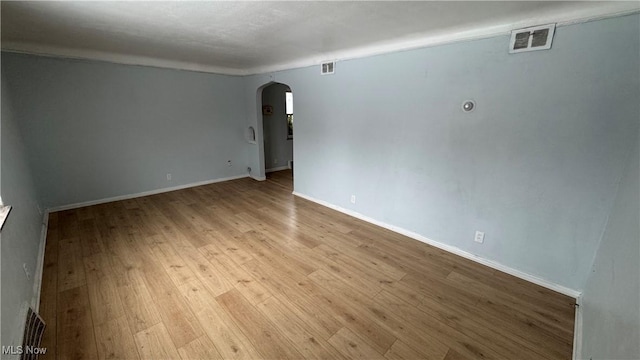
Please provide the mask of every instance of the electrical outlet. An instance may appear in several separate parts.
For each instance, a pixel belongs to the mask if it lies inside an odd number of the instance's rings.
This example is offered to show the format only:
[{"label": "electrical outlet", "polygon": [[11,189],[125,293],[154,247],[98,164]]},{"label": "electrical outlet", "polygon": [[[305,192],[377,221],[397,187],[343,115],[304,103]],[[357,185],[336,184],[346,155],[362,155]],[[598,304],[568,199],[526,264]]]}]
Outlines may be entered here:
[{"label": "electrical outlet", "polygon": [[478,243],[483,243],[484,241],[485,233],[480,231],[476,231],[475,234],[474,241]]},{"label": "electrical outlet", "polygon": [[32,279],[31,278],[31,274],[28,268],[26,263],[23,263],[23,269],[28,280]]},{"label": "electrical outlet", "polygon": [[227,164],[230,168],[232,165],[232,164],[231,160],[229,160],[228,159]]},{"label": "electrical outlet", "polygon": [[357,203],[356,202],[356,197],[355,195],[351,195],[350,202],[353,204]]},{"label": "electrical outlet", "polygon": [[273,161],[273,164],[277,164],[278,163],[278,159],[276,157]]},{"label": "electrical outlet", "polygon": [[172,179],[172,175],[171,173],[167,173],[166,176],[167,181],[171,181]]}]

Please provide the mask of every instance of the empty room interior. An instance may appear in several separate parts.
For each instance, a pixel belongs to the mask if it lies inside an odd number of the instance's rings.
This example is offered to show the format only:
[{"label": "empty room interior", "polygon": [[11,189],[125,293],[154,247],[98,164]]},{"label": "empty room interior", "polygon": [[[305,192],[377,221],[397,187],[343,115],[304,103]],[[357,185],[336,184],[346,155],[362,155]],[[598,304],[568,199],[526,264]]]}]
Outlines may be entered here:
[{"label": "empty room interior", "polygon": [[1,1],[0,241],[2,359],[431,359],[640,359],[640,2],[325,2],[56,2]]}]

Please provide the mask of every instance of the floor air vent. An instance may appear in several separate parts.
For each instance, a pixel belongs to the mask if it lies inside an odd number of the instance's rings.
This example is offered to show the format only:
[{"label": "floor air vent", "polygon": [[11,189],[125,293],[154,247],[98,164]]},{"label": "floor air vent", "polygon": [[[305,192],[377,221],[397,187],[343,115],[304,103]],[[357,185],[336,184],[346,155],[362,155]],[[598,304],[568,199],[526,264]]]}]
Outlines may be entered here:
[{"label": "floor air vent", "polygon": [[23,337],[22,352],[21,350],[20,360],[33,360],[38,359],[39,354],[44,352],[40,347],[42,337],[46,326],[42,318],[29,306],[27,313]]},{"label": "floor air vent", "polygon": [[555,24],[548,24],[550,25],[545,25],[516,30],[512,30],[509,51],[511,53],[516,53],[530,51],[550,49],[555,29]]},{"label": "floor air vent", "polygon": [[321,74],[323,75],[334,74],[335,70],[335,62],[326,62],[321,64]]}]

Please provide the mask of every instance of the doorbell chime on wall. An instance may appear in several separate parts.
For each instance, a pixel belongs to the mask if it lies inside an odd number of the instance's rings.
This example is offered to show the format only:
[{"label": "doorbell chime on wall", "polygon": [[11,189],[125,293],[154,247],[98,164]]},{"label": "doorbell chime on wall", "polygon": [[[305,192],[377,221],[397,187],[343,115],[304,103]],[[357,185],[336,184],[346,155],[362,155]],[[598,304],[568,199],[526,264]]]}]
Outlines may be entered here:
[{"label": "doorbell chime on wall", "polygon": [[462,107],[463,111],[466,112],[470,112],[474,110],[476,106],[474,101],[470,100],[466,100],[468,101],[463,102]]}]

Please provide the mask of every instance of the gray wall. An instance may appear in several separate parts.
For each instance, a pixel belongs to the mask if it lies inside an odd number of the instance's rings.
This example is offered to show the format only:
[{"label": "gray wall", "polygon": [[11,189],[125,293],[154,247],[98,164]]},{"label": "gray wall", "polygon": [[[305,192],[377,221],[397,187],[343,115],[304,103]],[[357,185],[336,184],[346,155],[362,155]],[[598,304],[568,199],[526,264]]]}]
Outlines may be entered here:
[{"label": "gray wall", "polygon": [[[255,90],[271,80],[289,85],[295,94],[296,108],[294,187],[296,191],[438,241],[575,290],[583,289],[615,195],[616,183],[631,145],[640,112],[638,15],[557,28],[552,50],[511,55],[507,52],[509,37],[505,36],[338,62],[335,75],[321,76],[316,67],[246,77],[245,94],[250,109],[255,107]],[[478,102],[474,113],[462,113],[461,104],[469,98]],[[475,229],[487,232],[484,245],[472,241]],[[249,124],[257,124],[256,116],[249,113]],[[350,194],[358,196],[356,205],[349,202]],[[252,149],[253,161],[258,161],[258,150]]]},{"label": "gray wall", "polygon": [[[46,208],[244,174],[248,165],[257,170],[262,159],[261,146],[247,144],[243,138],[246,125],[260,127],[261,101],[257,88],[274,81],[289,85],[295,94],[295,191],[305,194],[576,290],[584,290],[601,239],[602,249],[585,293],[585,324],[599,318],[597,303],[613,306],[612,299],[596,300],[601,282],[598,267],[607,262],[625,241],[618,209],[626,205],[614,202],[618,184],[636,137],[640,113],[640,53],[639,14],[618,18],[558,28],[552,50],[512,55],[507,54],[508,36],[504,36],[339,62],[334,76],[320,76],[317,66],[243,78],[95,62],[55,59],[3,53],[2,176],[2,198],[24,210],[13,213],[2,235],[2,280],[21,282],[16,266],[35,258],[40,219],[35,208],[35,191],[29,181],[28,158],[33,166],[38,196]],[[27,282],[24,294],[2,293],[3,341],[6,321],[5,303],[14,304],[30,296]],[[478,108],[468,115],[459,109],[465,99],[475,99]],[[484,245],[471,241],[475,230],[487,232]],[[634,259],[619,261],[615,266],[627,271]],[[5,249],[5,239],[15,239],[16,248]],[[602,335],[602,327],[584,337]],[[356,205],[349,202],[350,194],[358,196]],[[173,182],[166,182],[166,172],[173,173]],[[603,239],[609,213],[612,217]],[[5,86],[12,98],[5,99]]]},{"label": "gray wall", "polygon": [[[245,105],[242,98],[243,84],[239,77],[154,68],[3,53],[2,66],[6,71],[8,84],[14,99],[14,106],[29,149],[29,154],[37,173],[37,187],[44,206],[48,208],[159,189],[197,182],[246,174],[248,150],[244,137]],[[167,181],[166,173],[172,173],[172,181]]]},{"label": "gray wall", "polygon": [[288,130],[285,103],[285,92],[289,90],[288,86],[281,84],[273,84],[263,89],[262,95],[262,105],[273,105],[273,114],[269,116],[263,115],[265,166],[267,170],[280,167],[287,166],[289,160],[293,160],[293,140],[287,140],[287,134]]},{"label": "gray wall", "polygon": [[[34,277],[40,246],[40,238],[42,226],[42,216],[37,209],[36,192],[27,158],[25,146],[22,136],[18,128],[17,119],[14,113],[9,91],[6,85],[3,69],[2,80],[2,100],[0,154],[1,181],[0,194],[4,203],[13,206],[12,210],[0,234],[1,272],[2,291],[1,296],[1,333],[2,345],[18,345],[22,335],[20,325],[25,320],[19,317],[24,304],[32,304],[34,297]],[[22,268],[24,262],[33,276],[28,280]],[[3,360],[9,356],[2,355]]]},{"label": "gray wall", "polygon": [[581,359],[640,359],[640,240],[640,184],[639,177],[640,149],[636,139],[636,145],[629,158],[624,176],[621,181],[612,211],[582,298],[583,326],[583,345]]}]

